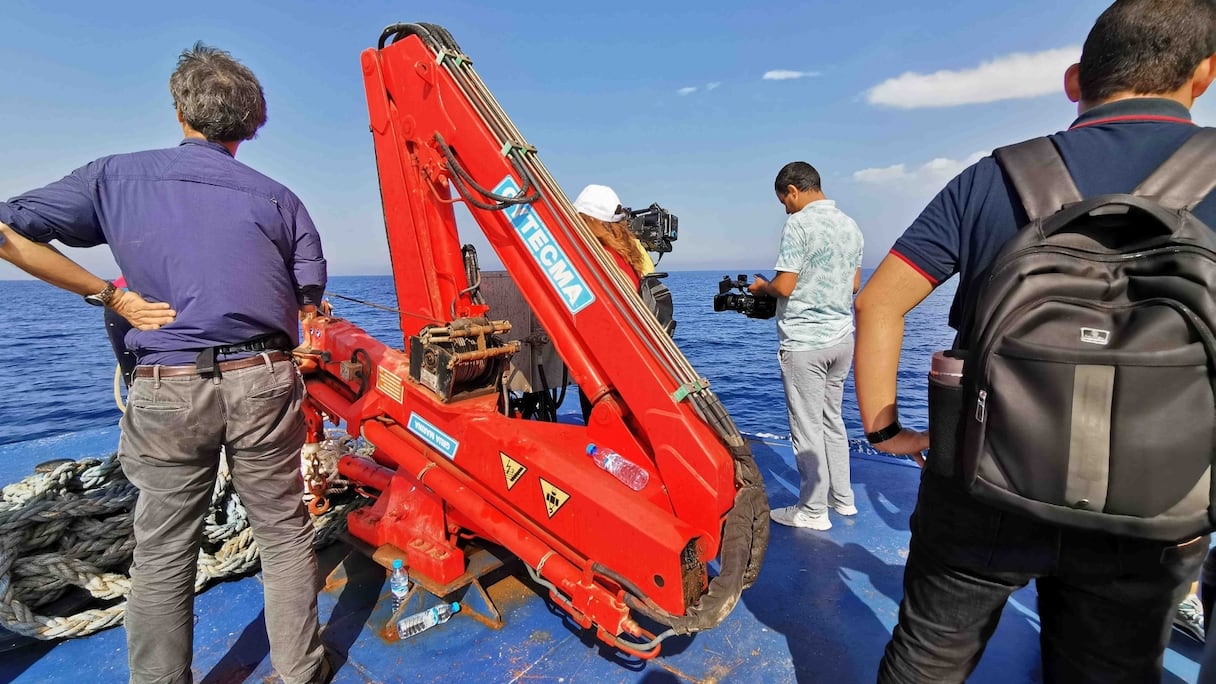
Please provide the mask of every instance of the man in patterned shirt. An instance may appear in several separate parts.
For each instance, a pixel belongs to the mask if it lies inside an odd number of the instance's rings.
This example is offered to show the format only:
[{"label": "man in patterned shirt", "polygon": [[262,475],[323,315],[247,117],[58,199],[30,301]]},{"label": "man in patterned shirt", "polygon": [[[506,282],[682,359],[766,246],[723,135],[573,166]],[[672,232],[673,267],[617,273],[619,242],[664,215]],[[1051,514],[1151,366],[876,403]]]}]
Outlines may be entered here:
[{"label": "man in patterned shirt", "polygon": [[819,173],[809,163],[798,161],[783,166],[775,180],[775,193],[789,215],[782,234],[774,279],[770,282],[758,277],[748,290],[754,294],[776,297],[779,355],[795,457],[801,480],[798,505],[773,510],[770,517],[780,524],[817,530],[830,530],[829,506],[844,516],[857,514],[850,482],[848,442],[841,410],[844,382],[850,368],[854,348],[852,298],[859,288],[863,237],[856,223],[823,195]]}]

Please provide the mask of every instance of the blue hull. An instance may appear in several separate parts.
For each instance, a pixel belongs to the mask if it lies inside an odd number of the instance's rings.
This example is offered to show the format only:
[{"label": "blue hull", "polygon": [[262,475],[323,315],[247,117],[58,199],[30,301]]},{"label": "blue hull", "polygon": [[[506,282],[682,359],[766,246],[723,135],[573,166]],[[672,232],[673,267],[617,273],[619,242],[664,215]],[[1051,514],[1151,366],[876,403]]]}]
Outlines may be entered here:
[{"label": "blue hull", "polygon": [[[914,505],[919,469],[897,460],[854,454],[852,471],[860,514],[850,519],[833,515],[833,530],[817,532],[775,526],[761,577],[722,625],[700,635],[667,639],[659,657],[647,663],[633,660],[603,646],[546,601],[544,592],[515,572],[488,590],[503,615],[505,626],[496,631],[464,615],[402,643],[385,637],[383,628],[390,611],[384,570],[342,544],[325,550],[320,560],[330,574],[320,601],[326,644],[345,659],[334,682],[651,682],[872,682],[885,645],[896,622],[909,535],[907,521]],[[196,599],[194,681],[209,684],[274,681],[263,624],[260,580],[255,576],[213,586]],[[57,643],[40,643],[0,654],[0,682],[118,683],[127,681],[125,632],[119,627],[89,637]],[[1015,593],[972,682],[1041,682],[1034,587]],[[55,458],[79,458],[112,452],[118,440],[114,429],[0,446],[0,485],[27,476],[35,463]],[[798,477],[788,443],[755,440],[753,446],[774,506],[790,505],[796,498]],[[1195,682],[1202,647],[1176,631],[1165,659],[1165,682]]]}]

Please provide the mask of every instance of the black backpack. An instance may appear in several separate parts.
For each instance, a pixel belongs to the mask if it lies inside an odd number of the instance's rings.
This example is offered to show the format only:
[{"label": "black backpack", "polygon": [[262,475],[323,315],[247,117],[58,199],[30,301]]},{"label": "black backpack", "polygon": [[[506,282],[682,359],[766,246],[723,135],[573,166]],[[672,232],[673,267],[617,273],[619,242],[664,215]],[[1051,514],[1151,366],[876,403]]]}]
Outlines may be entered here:
[{"label": "black backpack", "polygon": [[977,499],[1052,524],[1146,539],[1176,542],[1214,530],[1212,469],[1216,447],[1216,234],[1190,212],[1216,184],[1216,129],[1201,129],[1132,193],[1082,198],[1053,143],[1044,137],[994,151],[1023,204],[1030,221],[1001,250],[970,302],[959,343],[966,350],[955,471]]}]

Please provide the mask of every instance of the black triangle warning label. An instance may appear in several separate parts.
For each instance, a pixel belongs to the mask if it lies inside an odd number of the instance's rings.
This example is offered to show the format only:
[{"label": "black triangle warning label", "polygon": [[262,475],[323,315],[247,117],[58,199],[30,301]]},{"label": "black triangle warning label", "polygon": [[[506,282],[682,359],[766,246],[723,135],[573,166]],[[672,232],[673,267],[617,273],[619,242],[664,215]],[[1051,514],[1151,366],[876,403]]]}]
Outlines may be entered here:
[{"label": "black triangle warning label", "polygon": [[504,453],[500,451],[500,456],[507,488],[510,490],[517,484],[527,470],[527,468]]},{"label": "black triangle warning label", "polygon": [[551,518],[564,506],[569,499],[570,495],[542,478],[540,478],[540,482],[548,517]]}]

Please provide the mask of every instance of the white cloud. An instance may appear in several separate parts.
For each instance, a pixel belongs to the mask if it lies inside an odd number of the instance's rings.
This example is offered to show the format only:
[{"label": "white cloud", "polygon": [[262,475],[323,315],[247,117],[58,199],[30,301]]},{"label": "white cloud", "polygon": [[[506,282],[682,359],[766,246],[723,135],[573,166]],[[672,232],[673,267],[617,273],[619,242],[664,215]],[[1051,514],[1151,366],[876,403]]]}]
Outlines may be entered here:
[{"label": "white cloud", "polygon": [[686,96],[696,92],[698,88],[694,87],[683,87],[676,91],[678,95],[682,96]]},{"label": "white cloud", "polygon": [[705,88],[707,91],[711,91],[715,89],[721,85],[721,82],[711,82],[706,84]]},{"label": "white cloud", "polygon": [[936,186],[941,186],[963,170],[988,154],[988,152],[978,151],[961,160],[945,158],[936,158],[911,171],[903,163],[890,166],[864,169],[854,172],[851,177],[856,182],[875,184],[890,184]]},{"label": "white cloud", "polygon": [[762,77],[763,80],[784,80],[801,79],[801,78],[818,76],[820,72],[810,71],[778,70],[771,70],[765,72]]},{"label": "white cloud", "polygon": [[852,180],[867,183],[881,183],[895,181],[903,179],[907,177],[906,167],[902,163],[886,167],[876,168],[869,168],[857,171],[852,174]]},{"label": "white cloud", "polygon": [[978,67],[954,71],[944,70],[929,74],[908,72],[883,82],[867,91],[868,103],[905,109],[931,107],[944,107],[1034,97],[1061,91],[1064,70],[1079,58],[1081,49],[1078,45],[1034,53],[1014,53],[981,63]]}]

